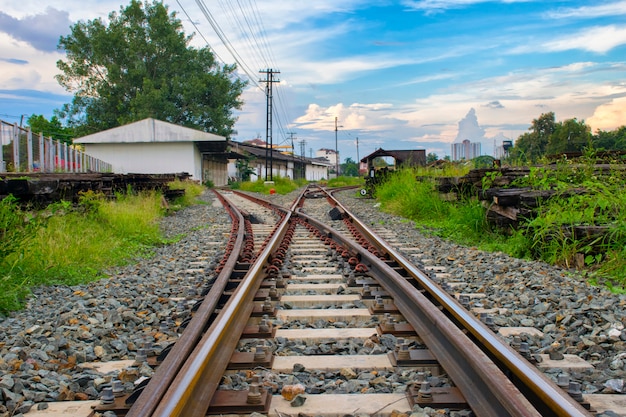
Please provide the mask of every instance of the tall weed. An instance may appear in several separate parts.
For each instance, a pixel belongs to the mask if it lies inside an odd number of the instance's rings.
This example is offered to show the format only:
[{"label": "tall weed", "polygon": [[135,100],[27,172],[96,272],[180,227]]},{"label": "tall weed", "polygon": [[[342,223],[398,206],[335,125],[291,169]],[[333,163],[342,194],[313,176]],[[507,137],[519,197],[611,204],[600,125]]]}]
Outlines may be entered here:
[{"label": "tall weed", "polygon": [[[119,195],[115,201],[107,201],[101,196],[91,193],[84,194],[77,207],[67,202],[56,203],[36,215],[37,222],[30,235],[25,235],[17,240],[17,247],[3,259],[0,277],[3,291],[0,295],[0,313],[4,314],[23,305],[30,288],[41,285],[71,285],[88,282],[100,278],[103,270],[112,266],[124,264],[139,255],[144,254],[153,246],[163,242],[157,220],[162,214],[160,195],[154,192],[135,195]],[[15,206],[15,213],[21,214],[19,207]]]}]

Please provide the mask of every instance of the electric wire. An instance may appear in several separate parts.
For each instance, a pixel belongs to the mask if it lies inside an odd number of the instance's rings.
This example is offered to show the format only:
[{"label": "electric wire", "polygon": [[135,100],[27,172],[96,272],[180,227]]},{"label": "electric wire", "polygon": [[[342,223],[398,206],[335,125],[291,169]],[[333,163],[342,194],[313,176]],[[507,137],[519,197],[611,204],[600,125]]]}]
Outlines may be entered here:
[{"label": "electric wire", "polygon": [[[204,0],[195,0],[202,13],[207,20],[222,43],[251,83],[267,95],[267,90],[259,84],[270,80],[262,80],[254,75],[252,68],[256,65],[260,68],[266,68],[265,72],[272,68],[278,68],[275,61],[267,36],[267,32],[263,24],[259,10],[255,0],[235,0],[236,4],[231,0],[218,0],[218,4],[226,18],[228,26],[238,32],[237,37],[241,38],[245,49],[248,53],[244,57],[235,47],[207,6]],[[277,123],[271,130],[278,132],[283,139],[281,143],[287,142],[286,125],[288,130],[292,120],[287,109],[285,98],[280,87],[280,83],[276,82],[277,88],[273,89],[272,121]],[[207,44],[206,38],[202,36]],[[264,69],[258,72],[263,73]]]}]

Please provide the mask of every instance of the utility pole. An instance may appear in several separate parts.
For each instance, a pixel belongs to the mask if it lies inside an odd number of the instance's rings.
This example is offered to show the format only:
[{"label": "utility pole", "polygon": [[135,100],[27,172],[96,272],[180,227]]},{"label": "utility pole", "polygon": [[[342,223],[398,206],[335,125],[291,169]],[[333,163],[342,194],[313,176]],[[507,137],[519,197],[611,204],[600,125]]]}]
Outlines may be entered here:
[{"label": "utility pole", "polygon": [[266,75],[266,80],[260,80],[258,81],[266,83],[267,116],[266,117],[266,141],[265,170],[265,180],[268,181],[268,158],[269,160],[269,181],[273,181],[273,152],[272,129],[272,84],[275,82],[279,82],[280,80],[274,78],[274,74],[278,74],[281,72],[270,69],[260,70],[259,72]]},{"label": "utility pole", "polygon": [[[294,142],[294,138],[295,132],[288,132],[286,133],[290,135],[291,148],[292,150],[292,155],[294,158],[294,160],[296,155],[295,151]],[[298,170],[296,165],[294,162],[294,170],[293,172],[294,180],[299,178]]]},{"label": "utility pole", "polygon": [[306,141],[302,139],[299,143],[300,147],[300,157],[302,162],[301,163],[301,178],[306,179],[306,171],[305,156],[306,158],[305,151]]},{"label": "utility pole", "polygon": [[357,162],[356,160],[357,166],[357,176],[360,175],[360,165],[359,148],[359,140],[357,135],[356,140],[356,144]]},{"label": "utility pole", "polygon": [[337,125],[338,119],[339,118],[335,117],[335,137],[336,153],[335,157],[336,161],[336,177],[340,176],[339,175],[339,161],[338,142],[337,134],[338,130],[338,123]]},{"label": "utility pole", "polygon": [[286,133],[290,135],[290,140],[292,152],[292,156],[293,154],[295,156],[294,139],[295,132],[288,132]]}]

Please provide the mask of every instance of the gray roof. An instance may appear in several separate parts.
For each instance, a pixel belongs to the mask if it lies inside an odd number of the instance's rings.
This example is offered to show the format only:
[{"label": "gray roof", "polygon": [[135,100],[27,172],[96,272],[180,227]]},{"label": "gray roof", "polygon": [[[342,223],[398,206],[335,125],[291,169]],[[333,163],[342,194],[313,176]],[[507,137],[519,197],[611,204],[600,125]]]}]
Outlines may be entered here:
[{"label": "gray roof", "polygon": [[75,139],[74,143],[96,144],[115,143],[139,143],[162,142],[213,142],[226,141],[225,137],[165,122],[151,118],[142,120]]}]

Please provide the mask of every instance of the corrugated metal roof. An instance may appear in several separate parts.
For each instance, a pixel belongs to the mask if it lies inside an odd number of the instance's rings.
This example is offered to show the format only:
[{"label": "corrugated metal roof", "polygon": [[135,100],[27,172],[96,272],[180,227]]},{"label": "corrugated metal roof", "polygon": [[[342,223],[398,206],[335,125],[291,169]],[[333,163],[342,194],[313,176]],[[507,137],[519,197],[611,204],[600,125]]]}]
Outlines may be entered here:
[{"label": "corrugated metal roof", "polygon": [[96,144],[97,143],[139,143],[162,142],[213,142],[226,141],[225,137],[165,122],[151,118],[142,120],[75,139],[74,143]]}]

